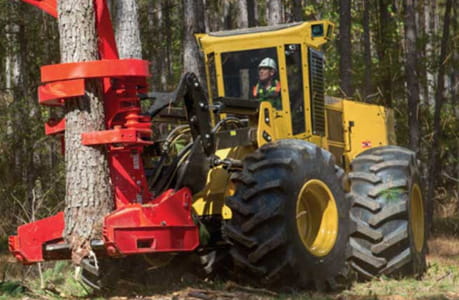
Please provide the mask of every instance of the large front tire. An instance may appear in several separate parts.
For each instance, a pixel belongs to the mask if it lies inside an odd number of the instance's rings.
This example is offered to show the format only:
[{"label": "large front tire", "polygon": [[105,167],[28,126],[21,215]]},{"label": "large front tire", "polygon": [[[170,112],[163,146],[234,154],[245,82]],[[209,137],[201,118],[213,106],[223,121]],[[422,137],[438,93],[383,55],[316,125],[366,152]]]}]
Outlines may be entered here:
[{"label": "large front tire", "polygon": [[236,193],[227,199],[226,204],[232,209],[233,218],[224,226],[224,233],[228,241],[232,246],[230,251],[236,267],[236,274],[243,274],[246,280],[255,284],[269,284],[300,287],[314,287],[320,290],[334,290],[342,287],[347,283],[348,269],[346,260],[349,232],[349,202],[346,200],[342,182],[344,172],[334,164],[333,155],[311,143],[297,140],[281,140],[274,143],[263,146],[244,160],[243,171],[234,175],[232,179],[236,186]]},{"label": "large front tire", "polygon": [[362,279],[368,279],[382,275],[396,277],[413,275],[420,276],[426,269],[425,255],[426,251],[426,218],[425,205],[422,195],[422,187],[416,158],[414,152],[397,146],[385,146],[367,150],[356,157],[352,163],[352,171],[349,175],[351,186],[351,195],[353,202],[351,217],[356,225],[351,234],[352,260],[352,265]]}]

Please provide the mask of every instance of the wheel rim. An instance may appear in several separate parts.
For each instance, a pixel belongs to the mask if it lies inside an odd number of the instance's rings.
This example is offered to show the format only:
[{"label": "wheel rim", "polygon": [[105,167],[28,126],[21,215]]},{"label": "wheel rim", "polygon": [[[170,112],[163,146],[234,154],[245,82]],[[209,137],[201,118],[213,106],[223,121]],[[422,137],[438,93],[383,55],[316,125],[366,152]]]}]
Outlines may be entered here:
[{"label": "wheel rim", "polygon": [[327,255],[331,251],[335,244],[338,232],[338,213],[335,198],[326,184],[320,180],[314,179],[306,182],[301,189],[297,199],[296,210],[296,222],[299,235],[306,249],[312,254],[319,257]]},{"label": "wheel rim", "polygon": [[423,248],[425,235],[424,222],[424,213],[423,200],[421,191],[420,187],[416,184],[414,184],[410,196],[410,210],[411,212],[410,217],[410,221],[414,239],[415,248],[417,252],[421,252]]}]

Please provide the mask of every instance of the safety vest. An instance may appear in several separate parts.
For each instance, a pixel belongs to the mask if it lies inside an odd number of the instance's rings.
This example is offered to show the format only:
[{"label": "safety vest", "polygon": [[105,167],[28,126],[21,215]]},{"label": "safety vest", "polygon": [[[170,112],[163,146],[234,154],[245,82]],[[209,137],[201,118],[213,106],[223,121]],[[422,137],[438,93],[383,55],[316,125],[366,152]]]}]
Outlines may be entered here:
[{"label": "safety vest", "polygon": [[255,98],[259,101],[270,101],[273,106],[274,107],[279,110],[281,109],[281,104],[280,93],[281,89],[280,82],[277,80],[273,80],[271,85],[267,88],[266,88],[259,82],[253,87],[252,96]]}]

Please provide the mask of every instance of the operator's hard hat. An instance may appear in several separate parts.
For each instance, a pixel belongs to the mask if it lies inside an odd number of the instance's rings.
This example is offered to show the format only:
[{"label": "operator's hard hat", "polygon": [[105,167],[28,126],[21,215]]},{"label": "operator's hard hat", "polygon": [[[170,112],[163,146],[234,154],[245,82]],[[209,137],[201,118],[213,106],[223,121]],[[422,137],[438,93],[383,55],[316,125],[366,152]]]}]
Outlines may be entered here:
[{"label": "operator's hard hat", "polygon": [[267,57],[263,59],[258,66],[258,68],[270,68],[276,71],[277,71],[277,65],[274,59],[270,58],[271,57]]}]

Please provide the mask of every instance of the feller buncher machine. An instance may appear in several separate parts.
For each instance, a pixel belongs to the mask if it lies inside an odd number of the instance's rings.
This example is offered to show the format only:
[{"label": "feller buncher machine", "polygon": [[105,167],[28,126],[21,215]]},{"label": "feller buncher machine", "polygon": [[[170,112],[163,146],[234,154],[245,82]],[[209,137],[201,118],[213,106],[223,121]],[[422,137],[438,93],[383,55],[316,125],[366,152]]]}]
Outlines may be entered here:
[{"label": "feller buncher machine", "polygon": [[[324,96],[324,56],[320,48],[332,38],[334,25],[328,21],[315,21],[203,34],[195,36],[204,57],[207,81],[204,86],[192,73],[186,73],[173,93],[147,93],[148,61],[118,58],[108,11],[104,0],[95,0],[100,60],[45,66],[40,70],[43,84],[39,89],[39,100],[42,105],[61,106],[67,98],[83,95],[86,81],[99,79],[104,87],[106,130],[81,134],[81,141],[85,146],[106,145],[114,194],[113,212],[103,217],[103,239],[90,241],[94,255],[82,260],[83,281],[96,288],[114,282],[107,282],[108,263],[122,263],[133,257],[144,257],[145,265],[137,264],[136,268],[165,263],[178,254],[200,254],[207,272],[218,272],[229,260],[232,272],[256,284],[285,285],[323,289],[337,289],[348,281],[352,272],[360,277],[421,275],[426,267],[426,212],[417,160],[413,151],[394,145],[393,113],[384,107]],[[59,214],[18,227],[17,233],[9,238],[9,251],[23,264],[70,258],[70,250],[63,237],[64,214]],[[251,96],[257,81],[259,62],[268,57],[276,62],[279,102],[275,107],[271,101],[259,101]],[[24,0],[56,17],[56,0]],[[65,120],[46,123],[46,134],[62,134],[65,129]],[[141,110],[141,100],[152,102],[148,109]]]}]

